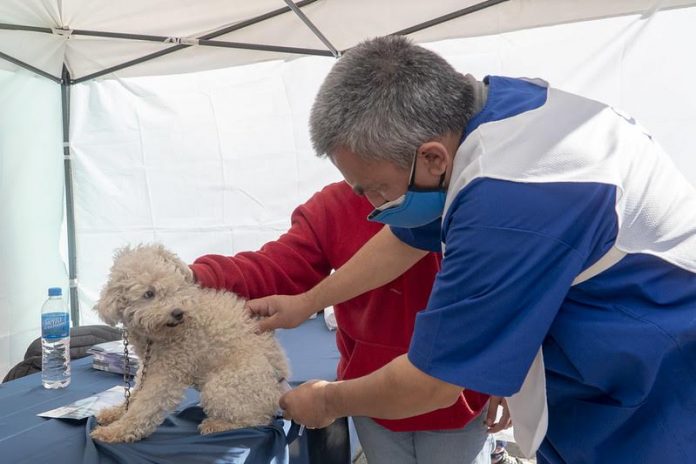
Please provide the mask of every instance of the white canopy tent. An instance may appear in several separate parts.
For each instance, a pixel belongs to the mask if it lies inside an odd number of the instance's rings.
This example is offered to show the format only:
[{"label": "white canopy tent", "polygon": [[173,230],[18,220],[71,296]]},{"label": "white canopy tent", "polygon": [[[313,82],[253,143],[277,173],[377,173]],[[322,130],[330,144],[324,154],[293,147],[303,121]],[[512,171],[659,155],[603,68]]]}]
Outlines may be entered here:
[{"label": "white canopy tent", "polygon": [[651,15],[654,11],[693,5],[691,0],[486,0],[440,0],[428,2],[383,0],[305,0],[296,4],[289,0],[257,0],[250,2],[235,0],[206,0],[195,2],[179,0],[124,0],[117,2],[96,2],[88,0],[3,0],[0,4],[0,42],[6,59],[21,60],[58,81],[62,78],[63,66],[67,67],[72,82],[82,82],[101,75],[112,75],[114,67],[120,77],[151,75],[164,75],[219,68],[304,54],[334,56],[368,37],[390,34],[407,34],[420,43],[451,38],[483,36],[557,24],[632,14]]},{"label": "white canopy tent", "polygon": [[340,178],[330,163],[314,158],[305,127],[313,96],[336,56],[367,37],[393,33],[403,33],[443,54],[462,72],[543,77],[553,85],[613,104],[630,113],[652,131],[687,174],[696,183],[695,143],[689,135],[696,122],[696,92],[689,80],[696,70],[691,44],[696,43],[696,1],[503,0],[483,1],[440,0],[435,2],[358,0],[259,1],[207,0],[192,2],[169,0],[98,2],[83,0],[0,0],[0,205],[2,274],[0,280],[0,375],[20,359],[27,344],[39,334],[39,308],[47,286],[69,287],[74,321],[96,322],[90,310],[107,273],[113,249],[127,243],[161,240],[189,261],[203,253],[230,253],[255,248],[286,230],[291,210],[324,184]]}]

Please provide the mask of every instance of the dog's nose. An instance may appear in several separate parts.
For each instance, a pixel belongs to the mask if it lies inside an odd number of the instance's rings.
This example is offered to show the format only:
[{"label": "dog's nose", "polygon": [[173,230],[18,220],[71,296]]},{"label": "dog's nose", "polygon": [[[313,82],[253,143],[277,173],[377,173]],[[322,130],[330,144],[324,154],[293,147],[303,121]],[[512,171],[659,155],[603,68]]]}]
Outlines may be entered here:
[{"label": "dog's nose", "polygon": [[176,308],[171,311],[171,315],[175,320],[180,321],[183,317],[184,313],[182,309]]}]

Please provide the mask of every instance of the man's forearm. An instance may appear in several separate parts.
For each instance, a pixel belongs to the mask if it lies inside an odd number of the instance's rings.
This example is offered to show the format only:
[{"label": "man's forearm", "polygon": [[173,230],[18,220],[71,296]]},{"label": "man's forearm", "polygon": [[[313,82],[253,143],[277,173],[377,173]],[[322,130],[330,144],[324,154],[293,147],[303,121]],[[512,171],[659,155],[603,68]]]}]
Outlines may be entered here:
[{"label": "man's forearm", "polygon": [[340,303],[386,284],[397,278],[425,256],[429,252],[411,247],[400,240],[392,233],[389,227],[385,227],[371,239],[346,263],[312,289],[305,294],[307,300],[315,311]]},{"label": "man's forearm", "polygon": [[326,405],[328,413],[333,417],[354,416],[366,416],[385,419],[398,419],[410,417],[446,407],[454,403],[460,395],[462,388],[445,382],[427,375],[411,364],[406,355],[402,355],[380,369],[366,376],[356,379],[332,383],[326,386]]}]

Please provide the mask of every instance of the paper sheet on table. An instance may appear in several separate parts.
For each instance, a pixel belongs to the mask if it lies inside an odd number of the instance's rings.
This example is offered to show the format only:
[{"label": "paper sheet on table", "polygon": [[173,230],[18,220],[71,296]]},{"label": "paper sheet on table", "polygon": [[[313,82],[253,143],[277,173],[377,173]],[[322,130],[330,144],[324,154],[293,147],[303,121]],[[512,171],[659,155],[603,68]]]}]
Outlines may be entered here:
[{"label": "paper sheet on table", "polygon": [[124,400],[124,386],[116,386],[92,396],[82,399],[76,401],[67,405],[37,414],[39,417],[77,420],[84,419],[96,415],[97,412],[104,408],[122,403]]}]

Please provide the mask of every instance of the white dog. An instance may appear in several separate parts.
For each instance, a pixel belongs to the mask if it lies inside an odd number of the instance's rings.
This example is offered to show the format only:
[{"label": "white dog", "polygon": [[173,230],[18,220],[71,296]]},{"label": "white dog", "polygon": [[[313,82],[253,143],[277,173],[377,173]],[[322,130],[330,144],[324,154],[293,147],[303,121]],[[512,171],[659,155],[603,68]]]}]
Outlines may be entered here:
[{"label": "white dog", "polygon": [[111,326],[121,322],[128,331],[130,343],[139,357],[141,363],[127,411],[125,404],[103,410],[96,416],[99,424],[92,432],[92,438],[107,442],[133,442],[148,436],[180,402],[187,387],[194,386],[201,392],[201,405],[208,417],[198,427],[203,434],[269,423],[277,409],[278,400],[283,390],[281,381],[289,376],[286,358],[271,333],[255,334],[255,324],[244,308],[244,302],[232,293],[201,288],[195,284],[188,266],[160,245],[144,245],[117,251],[107,284],[101,293],[96,309],[103,320]]}]

